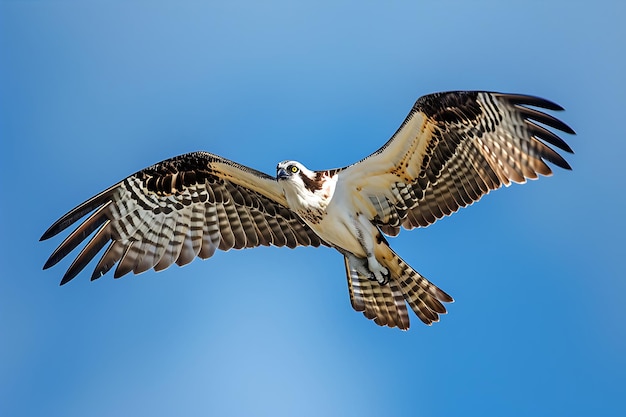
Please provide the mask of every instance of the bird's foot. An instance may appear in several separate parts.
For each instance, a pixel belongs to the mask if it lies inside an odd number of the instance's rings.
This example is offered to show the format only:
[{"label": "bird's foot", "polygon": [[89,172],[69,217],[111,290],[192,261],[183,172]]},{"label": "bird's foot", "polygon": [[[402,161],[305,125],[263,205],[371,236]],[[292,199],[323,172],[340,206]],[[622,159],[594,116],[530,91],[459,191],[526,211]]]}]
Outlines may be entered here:
[{"label": "bird's foot", "polygon": [[372,276],[379,284],[384,285],[388,282],[389,278],[389,273],[388,269],[383,266],[373,257],[368,257],[368,267]]},{"label": "bird's foot", "polygon": [[367,277],[371,280],[376,280],[379,284],[383,285],[387,283],[389,279],[389,273],[388,269],[384,267],[373,257],[367,258],[360,258],[350,254],[350,259],[351,265],[353,265],[360,274]]}]

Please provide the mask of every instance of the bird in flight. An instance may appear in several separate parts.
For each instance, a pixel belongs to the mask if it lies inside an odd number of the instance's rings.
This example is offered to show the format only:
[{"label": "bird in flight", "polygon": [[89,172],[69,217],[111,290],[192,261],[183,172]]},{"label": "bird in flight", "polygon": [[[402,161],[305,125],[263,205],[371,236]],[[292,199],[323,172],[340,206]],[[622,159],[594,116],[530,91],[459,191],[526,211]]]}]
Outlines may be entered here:
[{"label": "bird in flight", "polygon": [[342,168],[313,171],[295,160],[278,163],[275,177],[207,152],[188,153],[161,162],[137,172],[79,205],[55,222],[40,239],[51,238],[89,214],[63,241],[45,263],[44,269],[52,267],[93,234],[62,277],[61,285],[71,281],[106,246],[91,276],[94,281],[115,266],[114,277],[164,269],[175,263],[182,266],[196,258],[209,259],[215,251],[263,246],[329,246],[343,254],[351,305],[378,325],[409,329],[408,306],[428,326],[446,312],[445,304],[453,301],[452,297],[418,273],[392,250],[385,236],[396,236],[401,230],[427,226],[439,219],[477,201],[491,190],[551,174],[548,162],[565,169],[572,168],[550,145],[571,153],[571,148],[548,127],[574,135],[573,130],[563,122],[537,109],[563,110],[558,104],[533,96],[477,91],[454,91],[427,95],[418,99],[397,131],[380,149],[358,162]]}]

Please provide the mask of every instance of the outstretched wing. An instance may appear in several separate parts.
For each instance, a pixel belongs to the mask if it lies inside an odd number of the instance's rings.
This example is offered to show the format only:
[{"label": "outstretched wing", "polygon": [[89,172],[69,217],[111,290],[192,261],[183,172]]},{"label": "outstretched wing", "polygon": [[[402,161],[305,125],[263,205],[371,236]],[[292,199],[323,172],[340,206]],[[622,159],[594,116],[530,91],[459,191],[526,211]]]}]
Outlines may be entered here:
[{"label": "outstretched wing", "polygon": [[390,140],[377,151],[363,160],[341,170],[339,178],[346,190],[360,190],[357,204],[377,223],[383,232],[389,235],[397,235],[402,227],[410,229],[431,224],[438,219],[478,200],[490,191],[513,182],[522,183],[539,175],[551,175],[551,170],[546,161],[570,170],[569,165],[548,143],[567,152],[573,151],[562,139],[542,125],[573,134],[573,130],[558,119],[527,106],[552,110],[563,110],[556,104],[538,97],[487,92],[447,92],[428,95],[418,99],[406,119]]},{"label": "outstretched wing", "polygon": [[162,270],[174,263],[181,265],[189,263],[197,256],[205,259],[213,255],[216,249],[227,250],[254,247],[261,245],[287,246],[291,248],[301,245],[318,246],[325,243],[289,209],[276,180],[270,176],[207,152],[195,152],[169,159],[137,172],[75,208],[54,223],[43,235],[41,240],[47,239],[61,232],[87,214],[93,213],[73,231],[52,254],[44,266],[44,270],[55,265],[95,231],[94,235],[83,248],[62,278],[61,285],[71,280],[108,244],[107,248],[94,270],[91,280],[98,278],[117,264],[114,277],[120,277],[130,272],[139,273],[152,269]]}]

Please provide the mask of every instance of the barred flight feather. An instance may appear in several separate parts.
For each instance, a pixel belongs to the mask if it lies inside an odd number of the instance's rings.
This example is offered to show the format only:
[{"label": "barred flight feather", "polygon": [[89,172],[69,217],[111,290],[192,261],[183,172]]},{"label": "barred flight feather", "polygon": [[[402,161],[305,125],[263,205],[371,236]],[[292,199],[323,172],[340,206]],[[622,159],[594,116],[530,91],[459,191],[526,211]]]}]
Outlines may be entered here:
[{"label": "barred flight feather", "polygon": [[[95,268],[92,279],[100,277],[117,264],[114,276],[120,277],[130,272],[141,273],[150,269],[161,270],[173,264],[185,265],[198,256],[205,259],[213,255],[216,248],[226,250],[267,245],[295,247],[301,245],[319,246],[326,243],[292,212],[273,199],[210,172],[213,163],[240,168],[236,163],[208,153],[198,152],[170,159],[138,172],[72,210],[52,225],[41,238],[46,239],[62,231],[88,213],[94,212],[66,238],[45,263],[44,269],[56,264],[96,231],[64,275],[62,284],[71,280],[94,258],[107,243],[111,242]],[[249,176],[257,176],[261,182],[276,182],[275,179],[247,168],[243,171]]]},{"label": "barred flight feather", "polygon": [[[342,169],[346,181],[359,187],[372,201],[385,195],[384,190],[363,184],[357,173],[366,170],[372,173],[368,179],[371,184],[377,183],[371,178],[377,175],[388,176],[388,172],[375,168],[391,158],[398,161],[393,190],[389,205],[394,206],[400,217],[400,221],[388,216],[389,209],[383,204],[373,204],[378,213],[377,224],[387,235],[398,235],[401,226],[407,229],[427,226],[439,219],[475,202],[490,191],[513,182],[523,183],[528,179],[535,179],[540,175],[550,175],[552,171],[545,160],[565,169],[571,169],[568,163],[543,141],[571,153],[571,148],[554,133],[539,125],[538,123],[572,134],[573,130],[560,120],[527,106],[533,106],[550,110],[563,110],[554,103],[537,97],[484,92],[451,92],[434,94],[420,98],[394,136],[380,149],[358,163]],[[424,153],[409,151],[406,145],[409,134],[415,140],[425,142]],[[420,168],[416,173],[414,167]]]}]

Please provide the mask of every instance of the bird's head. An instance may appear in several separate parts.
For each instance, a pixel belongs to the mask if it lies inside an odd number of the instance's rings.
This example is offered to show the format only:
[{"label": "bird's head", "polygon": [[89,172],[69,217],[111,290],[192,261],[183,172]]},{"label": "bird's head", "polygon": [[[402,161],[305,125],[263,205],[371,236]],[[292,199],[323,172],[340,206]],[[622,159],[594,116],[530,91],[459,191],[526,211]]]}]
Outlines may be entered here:
[{"label": "bird's head", "polygon": [[282,187],[289,200],[291,196],[297,196],[301,199],[307,200],[317,192],[323,188],[324,184],[324,178],[322,172],[315,172],[308,169],[302,164],[296,161],[283,161],[278,164],[276,177],[279,183]]},{"label": "bird's head", "polygon": [[292,181],[300,177],[305,172],[309,170],[300,163],[296,161],[289,161],[291,160],[278,163],[277,168],[277,180],[290,180]]}]

